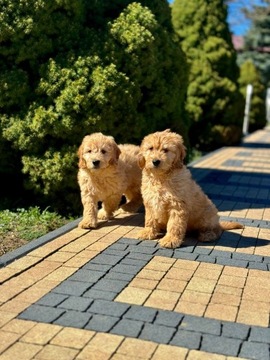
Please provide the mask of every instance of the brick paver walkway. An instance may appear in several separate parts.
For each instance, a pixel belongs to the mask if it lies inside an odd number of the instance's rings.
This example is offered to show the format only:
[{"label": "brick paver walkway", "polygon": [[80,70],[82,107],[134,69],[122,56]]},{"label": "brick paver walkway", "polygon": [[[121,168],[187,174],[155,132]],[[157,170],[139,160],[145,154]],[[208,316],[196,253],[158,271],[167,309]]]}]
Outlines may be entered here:
[{"label": "brick paver walkway", "polygon": [[210,244],[200,243],[189,237],[183,247],[174,250],[161,248],[155,241],[140,241],[135,238],[144,221],[144,214],[120,215],[112,221],[103,223],[98,229],[89,231],[77,228],[77,221],[69,229],[37,240],[16,252],[0,257],[0,359],[45,359],[116,360],[149,359],[153,360],[170,359],[185,360],[269,359],[270,331],[269,327],[270,299],[270,133],[268,128],[248,136],[240,147],[223,148],[190,165],[193,176],[217,206],[223,220],[237,220],[245,224],[245,229],[224,232],[219,240]]}]

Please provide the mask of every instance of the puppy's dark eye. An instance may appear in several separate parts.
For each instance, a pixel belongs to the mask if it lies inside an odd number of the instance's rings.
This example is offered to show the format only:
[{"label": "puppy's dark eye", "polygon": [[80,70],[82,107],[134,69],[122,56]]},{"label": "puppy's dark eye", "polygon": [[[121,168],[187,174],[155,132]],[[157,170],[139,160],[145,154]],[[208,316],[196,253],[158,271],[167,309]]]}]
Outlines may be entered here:
[{"label": "puppy's dark eye", "polygon": [[153,146],[149,147],[149,150],[152,151],[153,150]]},{"label": "puppy's dark eye", "polygon": [[103,154],[107,153],[106,152],[106,150],[102,149],[101,152]]},{"label": "puppy's dark eye", "polygon": [[86,151],[88,152],[86,153],[91,153],[93,151],[90,149]]},{"label": "puppy's dark eye", "polygon": [[169,150],[166,148],[164,148],[163,151],[165,153],[167,153]]}]

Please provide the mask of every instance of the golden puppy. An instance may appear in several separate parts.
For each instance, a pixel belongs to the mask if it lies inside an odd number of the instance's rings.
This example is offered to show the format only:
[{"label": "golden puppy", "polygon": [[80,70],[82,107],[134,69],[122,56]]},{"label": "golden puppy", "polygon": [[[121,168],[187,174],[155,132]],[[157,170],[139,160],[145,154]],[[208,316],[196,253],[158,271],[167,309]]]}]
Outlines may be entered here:
[{"label": "golden puppy", "polygon": [[[78,181],[80,188],[83,207],[83,218],[79,225],[82,228],[96,228],[97,224],[97,219],[107,220],[113,216],[114,211],[118,209],[121,201],[122,195],[125,195],[127,203],[121,206],[124,211],[131,212],[136,212],[142,204],[142,199],[140,190],[141,180],[141,170],[138,165],[138,159],[139,147],[134,145],[128,144],[118,146],[112,136],[106,136],[101,133],[93,133],[93,134],[85,136],[78,150],[79,162]],[[102,202],[102,207],[98,212],[98,202]]]},{"label": "golden puppy", "polygon": [[241,224],[233,222],[219,222],[218,210],[208,197],[204,193],[197,183],[193,180],[190,172],[183,164],[183,160],[186,154],[185,148],[183,144],[183,140],[181,136],[168,130],[161,132],[157,132],[149,135],[144,138],[140,148],[139,165],[143,169],[142,176],[142,185],[141,189],[145,208],[145,228],[139,232],[139,239],[156,239],[162,232],[166,232],[165,236],[159,240],[160,245],[169,248],[175,248],[181,245],[187,231],[197,231],[199,241],[212,241],[220,237],[223,229],[228,229],[244,228]]}]

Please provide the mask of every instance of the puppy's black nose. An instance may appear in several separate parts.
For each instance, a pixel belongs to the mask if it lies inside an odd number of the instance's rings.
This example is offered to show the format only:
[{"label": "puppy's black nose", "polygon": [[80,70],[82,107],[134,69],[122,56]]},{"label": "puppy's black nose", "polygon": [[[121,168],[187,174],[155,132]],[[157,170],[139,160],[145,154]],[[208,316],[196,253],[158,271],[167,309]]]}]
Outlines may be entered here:
[{"label": "puppy's black nose", "polygon": [[100,161],[98,160],[93,160],[92,163],[94,166],[94,167],[98,167],[100,163]]},{"label": "puppy's black nose", "polygon": [[160,160],[155,159],[155,160],[152,161],[152,162],[155,167],[158,167],[160,163]]}]

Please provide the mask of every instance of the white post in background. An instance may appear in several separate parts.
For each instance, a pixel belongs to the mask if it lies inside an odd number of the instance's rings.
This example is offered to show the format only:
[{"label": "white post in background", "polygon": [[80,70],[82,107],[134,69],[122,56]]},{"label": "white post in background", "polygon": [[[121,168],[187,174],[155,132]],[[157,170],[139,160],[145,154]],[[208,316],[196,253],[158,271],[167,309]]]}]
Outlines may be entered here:
[{"label": "white post in background", "polygon": [[270,124],[270,88],[267,88],[266,99],[266,118],[268,123]]},{"label": "white post in background", "polygon": [[246,101],[245,106],[244,119],[242,131],[244,136],[246,136],[248,133],[249,119],[249,115],[251,99],[253,88],[254,87],[250,84],[248,84],[246,90]]}]

